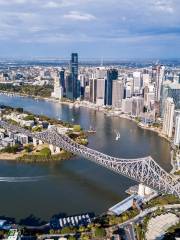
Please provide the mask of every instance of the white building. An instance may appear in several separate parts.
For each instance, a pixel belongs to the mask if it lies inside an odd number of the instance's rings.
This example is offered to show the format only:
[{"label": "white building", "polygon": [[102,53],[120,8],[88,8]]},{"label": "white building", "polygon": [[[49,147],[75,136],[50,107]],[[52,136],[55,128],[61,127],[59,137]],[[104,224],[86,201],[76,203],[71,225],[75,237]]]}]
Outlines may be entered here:
[{"label": "white building", "polygon": [[55,76],[57,77],[54,77],[54,92],[50,95],[53,97],[58,99],[62,99],[63,97],[63,88],[60,84],[60,80],[59,76]]},{"label": "white building", "polygon": [[132,100],[132,113],[130,113],[134,116],[139,116],[141,112],[142,113],[143,111],[144,103],[144,99],[141,97],[133,97]]},{"label": "white building", "polygon": [[163,83],[165,72],[165,67],[163,66],[157,66],[156,69],[156,73],[155,88],[155,101],[159,101],[158,102],[160,101],[161,92],[161,88]]},{"label": "white building", "polygon": [[105,79],[97,79],[97,87],[96,100],[96,104],[100,106],[104,105],[105,101]]},{"label": "white building", "polygon": [[175,105],[172,98],[167,98],[166,102],[165,100],[164,113],[163,124],[163,128],[162,130],[164,134],[171,138],[172,136],[173,125],[174,113]]},{"label": "white building", "polygon": [[178,115],[177,113],[177,115],[175,121],[175,130],[174,141],[174,145],[179,146],[180,146],[180,110]]},{"label": "white building", "polygon": [[125,98],[127,99],[122,99],[122,112],[128,114],[132,114],[132,98]]},{"label": "white building", "polygon": [[141,72],[133,72],[133,93],[135,94],[139,94],[140,92],[141,87],[142,83],[141,78]]}]

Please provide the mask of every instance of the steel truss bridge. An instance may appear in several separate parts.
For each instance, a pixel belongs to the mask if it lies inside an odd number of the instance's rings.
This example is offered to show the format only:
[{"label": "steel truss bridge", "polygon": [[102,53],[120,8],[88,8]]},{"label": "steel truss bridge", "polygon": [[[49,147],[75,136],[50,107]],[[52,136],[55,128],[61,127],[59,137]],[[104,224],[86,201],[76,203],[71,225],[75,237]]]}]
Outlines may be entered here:
[{"label": "steel truss bridge", "polygon": [[180,182],[176,180],[173,176],[168,173],[153,160],[150,156],[142,158],[130,159],[116,158],[102,153],[87,147],[79,144],[74,141],[66,135],[59,133],[55,127],[45,131],[37,133],[33,133],[20,127],[13,125],[11,125],[3,121],[0,121],[0,126],[6,129],[11,132],[16,133],[22,133],[30,137],[63,149],[72,153],[83,157],[90,160],[95,163],[107,168],[110,170],[134,180],[162,193],[169,194],[173,194],[180,197]]}]

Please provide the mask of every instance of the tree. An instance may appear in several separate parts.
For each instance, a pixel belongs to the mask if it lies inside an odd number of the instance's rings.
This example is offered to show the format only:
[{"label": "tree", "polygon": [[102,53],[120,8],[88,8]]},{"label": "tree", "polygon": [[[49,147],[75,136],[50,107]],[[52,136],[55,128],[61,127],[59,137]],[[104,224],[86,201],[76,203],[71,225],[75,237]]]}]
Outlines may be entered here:
[{"label": "tree", "polygon": [[76,240],[76,237],[72,236],[71,236],[67,239],[70,240]]},{"label": "tree", "polygon": [[94,232],[95,236],[96,237],[100,237],[101,238],[106,236],[106,232],[104,228],[98,228],[96,227]]},{"label": "tree", "polygon": [[51,156],[51,152],[49,148],[47,147],[45,148],[44,148],[38,153],[41,155],[45,157],[50,157]]},{"label": "tree", "polygon": [[34,115],[29,115],[25,117],[24,118],[25,121],[30,121],[28,120],[34,121],[35,119]]},{"label": "tree", "polygon": [[76,132],[80,132],[81,130],[81,126],[79,125],[74,125],[73,127],[73,131]]},{"label": "tree", "polygon": [[27,153],[28,151],[28,153],[33,151],[33,145],[31,144],[29,144],[25,146],[24,149]]}]

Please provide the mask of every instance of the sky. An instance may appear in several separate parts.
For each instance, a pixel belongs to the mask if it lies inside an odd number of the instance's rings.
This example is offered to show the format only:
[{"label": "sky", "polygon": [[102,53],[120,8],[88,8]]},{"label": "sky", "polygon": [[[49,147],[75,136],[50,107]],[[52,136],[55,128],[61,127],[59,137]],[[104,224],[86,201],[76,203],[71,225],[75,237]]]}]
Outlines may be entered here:
[{"label": "sky", "polygon": [[180,0],[0,0],[0,57],[27,58],[39,57],[46,58],[56,57],[59,58],[69,58],[71,52],[78,52],[81,58],[104,58],[112,59],[116,58],[120,59],[143,58],[180,58]]}]

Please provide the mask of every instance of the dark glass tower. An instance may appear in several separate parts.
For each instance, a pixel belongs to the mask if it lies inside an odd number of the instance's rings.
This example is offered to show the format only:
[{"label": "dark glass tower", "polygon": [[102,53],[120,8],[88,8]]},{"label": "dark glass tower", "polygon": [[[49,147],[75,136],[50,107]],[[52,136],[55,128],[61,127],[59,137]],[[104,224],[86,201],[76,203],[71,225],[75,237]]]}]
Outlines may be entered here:
[{"label": "dark glass tower", "polygon": [[78,77],[78,54],[76,53],[72,53],[71,57],[70,66],[70,72],[72,84],[72,99],[74,100],[78,98],[80,94],[79,92]]},{"label": "dark glass tower", "polygon": [[112,92],[113,80],[116,80],[118,77],[118,71],[115,69],[111,69],[107,70],[106,88],[105,93],[106,91],[105,95],[106,94],[105,104],[111,106],[112,104]]},{"label": "dark glass tower", "polygon": [[62,69],[59,74],[60,80],[60,85],[61,85],[63,89],[63,93],[65,93],[65,71],[66,70]]}]

